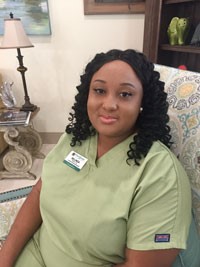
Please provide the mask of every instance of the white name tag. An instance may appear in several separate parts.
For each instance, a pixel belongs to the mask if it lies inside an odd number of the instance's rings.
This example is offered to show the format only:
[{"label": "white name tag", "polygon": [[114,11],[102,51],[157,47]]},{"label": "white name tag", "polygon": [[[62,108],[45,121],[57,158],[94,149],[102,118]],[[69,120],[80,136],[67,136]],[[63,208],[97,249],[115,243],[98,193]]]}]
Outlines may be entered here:
[{"label": "white name tag", "polygon": [[80,171],[83,167],[87,161],[88,159],[74,151],[71,151],[64,160],[64,163],[71,167],[72,168],[78,171]]}]

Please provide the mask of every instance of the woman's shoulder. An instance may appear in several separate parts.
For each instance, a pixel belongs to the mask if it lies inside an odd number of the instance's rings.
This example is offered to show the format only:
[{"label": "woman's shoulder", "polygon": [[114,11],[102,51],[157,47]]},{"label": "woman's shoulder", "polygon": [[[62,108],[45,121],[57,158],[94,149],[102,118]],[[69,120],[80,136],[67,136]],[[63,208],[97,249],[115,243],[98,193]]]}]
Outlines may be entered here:
[{"label": "woman's shoulder", "polygon": [[47,161],[47,159],[51,157],[55,154],[59,152],[59,154],[62,150],[66,150],[69,146],[70,148],[70,144],[72,136],[71,134],[68,134],[64,132],[65,133],[62,133],[57,142],[54,146],[52,150],[50,151],[46,157],[45,161]]},{"label": "woman's shoulder", "polygon": [[173,157],[177,158],[176,156],[169,147],[168,147],[160,141],[157,141],[153,142],[153,143],[147,155],[150,154],[148,155],[155,154],[165,154],[169,156],[175,158]]},{"label": "woman's shoulder", "polygon": [[72,134],[69,134],[65,132],[63,133],[62,133],[57,143],[58,145],[61,141],[62,142],[65,140],[71,140],[72,138]]},{"label": "woman's shoulder", "polygon": [[163,170],[167,169],[172,171],[173,170],[176,175],[181,176],[187,176],[186,172],[181,162],[180,161],[170,148],[169,149],[166,145],[159,141],[155,141],[149,151],[145,159],[147,165],[153,166],[152,165],[156,166],[157,171],[160,172]]},{"label": "woman's shoulder", "polygon": [[162,167],[162,166],[167,164],[167,165],[172,167],[176,169],[180,169],[184,171],[183,168],[182,164],[180,161],[170,148],[169,149],[166,145],[159,141],[155,141],[152,145],[146,157],[145,156],[145,161],[149,163],[150,162],[154,162],[154,165],[156,162],[161,169]]},{"label": "woman's shoulder", "polygon": [[57,151],[62,151],[64,149],[66,151],[74,149],[72,148],[74,147],[77,151],[86,147],[88,147],[88,143],[89,144],[92,137],[89,137],[85,140],[80,143],[81,142],[76,142],[78,143],[74,146],[70,144],[72,144],[73,134],[69,134],[65,132],[63,133],[62,133],[58,141],[55,145],[54,148],[54,152]]},{"label": "woman's shoulder", "polygon": [[56,143],[55,147],[60,146],[62,146],[64,143],[65,147],[67,145],[69,145],[69,147],[72,140],[73,136],[72,134],[69,134],[65,132],[61,134],[60,138],[59,138],[57,143]]},{"label": "woman's shoulder", "polygon": [[172,184],[172,188],[178,187],[180,191],[183,191],[185,195],[189,195],[191,190],[188,176],[182,164],[175,154],[166,146],[161,142],[157,141],[153,143],[153,144],[147,155],[141,165],[144,173],[147,174],[145,180],[147,184],[157,181],[162,183],[164,180],[168,185]]}]

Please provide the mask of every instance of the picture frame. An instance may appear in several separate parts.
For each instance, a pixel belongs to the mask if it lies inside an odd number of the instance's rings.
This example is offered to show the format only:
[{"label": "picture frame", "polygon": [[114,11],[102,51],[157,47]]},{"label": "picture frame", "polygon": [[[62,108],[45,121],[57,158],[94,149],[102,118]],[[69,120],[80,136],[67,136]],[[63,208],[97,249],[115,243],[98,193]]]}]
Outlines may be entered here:
[{"label": "picture frame", "polygon": [[51,35],[51,30],[49,12],[48,0],[35,0],[31,1],[17,0],[19,1],[11,0],[1,0],[0,3],[0,35],[3,35],[4,31],[4,19],[8,19],[10,18],[9,14],[13,12],[14,18],[20,18],[24,27],[26,34],[31,35]]},{"label": "picture frame", "polygon": [[110,14],[141,14],[145,13],[145,0],[83,0],[84,2],[84,15],[91,15]]}]

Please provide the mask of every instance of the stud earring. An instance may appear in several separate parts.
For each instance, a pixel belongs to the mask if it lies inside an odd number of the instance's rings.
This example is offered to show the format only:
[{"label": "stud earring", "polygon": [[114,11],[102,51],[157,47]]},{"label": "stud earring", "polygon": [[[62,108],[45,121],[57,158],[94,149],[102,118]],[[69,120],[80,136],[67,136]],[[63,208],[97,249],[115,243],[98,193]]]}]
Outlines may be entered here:
[{"label": "stud earring", "polygon": [[143,107],[140,107],[140,112],[144,111],[143,110]]}]

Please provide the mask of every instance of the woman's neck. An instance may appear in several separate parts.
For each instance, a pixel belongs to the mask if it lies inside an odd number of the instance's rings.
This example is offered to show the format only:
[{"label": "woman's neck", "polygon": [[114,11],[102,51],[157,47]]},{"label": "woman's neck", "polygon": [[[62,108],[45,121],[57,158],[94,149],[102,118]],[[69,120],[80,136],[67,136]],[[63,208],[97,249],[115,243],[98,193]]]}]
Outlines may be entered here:
[{"label": "woman's neck", "polygon": [[97,159],[99,159],[101,157],[115,146],[120,143],[125,139],[127,138],[122,139],[118,137],[117,138],[113,137],[100,136],[99,134],[98,138],[97,149]]}]

